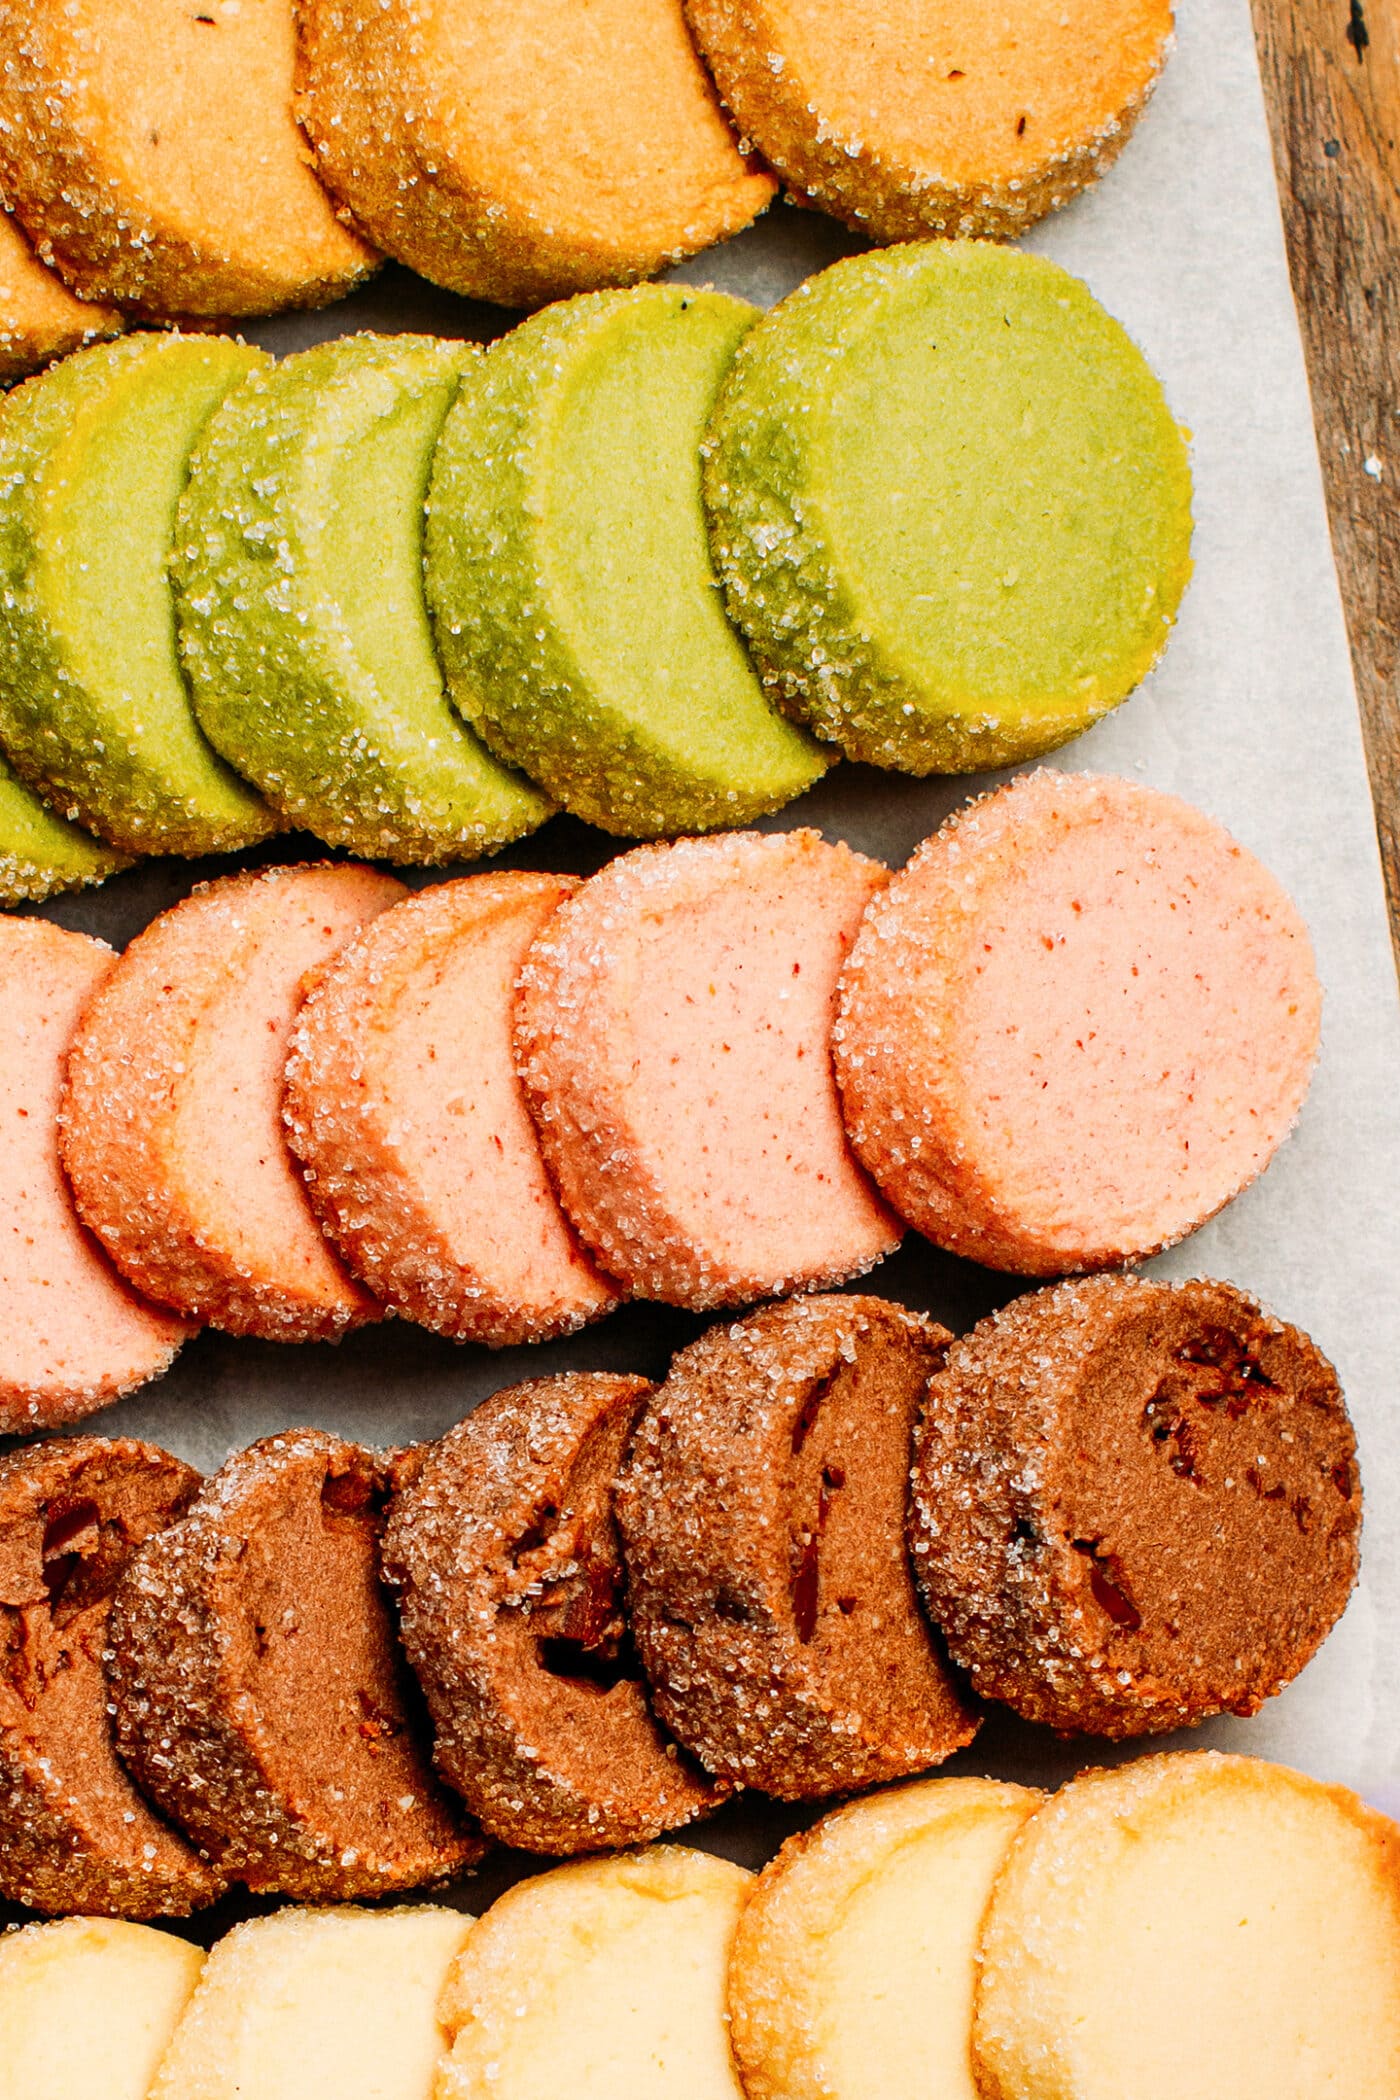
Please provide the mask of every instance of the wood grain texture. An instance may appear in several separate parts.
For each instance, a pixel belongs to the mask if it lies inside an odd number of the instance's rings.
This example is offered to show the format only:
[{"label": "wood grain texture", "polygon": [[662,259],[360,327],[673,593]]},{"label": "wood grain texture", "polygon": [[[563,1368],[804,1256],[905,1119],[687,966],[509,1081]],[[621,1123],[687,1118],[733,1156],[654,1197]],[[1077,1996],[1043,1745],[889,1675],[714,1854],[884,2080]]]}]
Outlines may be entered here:
[{"label": "wood grain texture", "polygon": [[1400,0],[1252,0],[1295,292],[1305,341],[1320,451],[1361,708],[1397,958],[1400,946]]}]

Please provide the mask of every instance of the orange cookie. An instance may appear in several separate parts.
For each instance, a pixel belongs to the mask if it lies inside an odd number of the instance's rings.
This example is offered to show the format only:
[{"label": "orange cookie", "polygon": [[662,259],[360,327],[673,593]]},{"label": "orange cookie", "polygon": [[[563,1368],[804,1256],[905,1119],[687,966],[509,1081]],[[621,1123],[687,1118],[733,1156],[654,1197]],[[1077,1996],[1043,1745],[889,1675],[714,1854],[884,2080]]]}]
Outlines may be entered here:
[{"label": "orange cookie", "polygon": [[39,260],[10,211],[0,206],[0,383],[24,376],[52,358],[63,356],[87,343],[121,333],[122,317],[112,308],[77,300]]}]

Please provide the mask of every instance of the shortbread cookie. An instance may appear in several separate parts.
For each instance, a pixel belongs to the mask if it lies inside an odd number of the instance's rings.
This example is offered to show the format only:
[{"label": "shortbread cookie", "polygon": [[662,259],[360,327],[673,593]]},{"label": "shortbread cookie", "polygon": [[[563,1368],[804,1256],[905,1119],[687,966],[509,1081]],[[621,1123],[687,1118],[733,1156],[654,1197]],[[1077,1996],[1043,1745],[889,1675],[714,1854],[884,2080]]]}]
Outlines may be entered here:
[{"label": "shortbread cookie", "polygon": [[833,1295],[792,1300],[711,1330],[680,1353],[642,1418],[619,1493],[633,1627],[660,1718],[712,1773],[790,1800],[823,1796],[926,1770],[971,1740],[979,1723],[948,1672],[921,1615],[904,1544],[911,1436],[925,1386],[950,1337],[934,1323],[877,1298]]},{"label": "shortbread cookie", "polygon": [[1091,182],[1116,158],[1152,91],[1170,45],[1173,22],[1171,0],[1116,0],[1110,18],[1089,7],[1043,0],[888,0],[854,10],[840,0],[685,0],[687,19],[733,120],[796,194],[877,240],[910,240],[929,233],[1015,236]]},{"label": "shortbread cookie", "polygon": [[670,1845],[555,1869],[510,1888],[472,1928],[443,1994],[442,2015],[454,2042],[438,2073],[435,2100],[488,2100],[495,2093],[533,2100],[567,2092],[573,2100],[619,2100],[620,2095],[666,2094],[670,2100],[743,2100],[728,2044],[724,1977],[733,1935],[752,1877],[733,1863],[678,1846]]},{"label": "shortbread cookie", "polygon": [[152,1297],[227,1330],[277,1340],[333,1339],[383,1310],[340,1265],[306,1200],[302,1180],[285,1148],[281,1116],[284,1067],[304,984],[352,936],[405,893],[393,878],[353,865],[282,867],[231,876],[197,890],[138,935],[86,1009],[70,1056],[62,1122],[63,1157],[81,1215],[127,1278]]},{"label": "shortbread cookie", "polygon": [[0,204],[0,383],[21,377],[56,357],[65,356],[86,344],[121,333],[123,319],[115,309],[75,299],[58,277],[40,262],[11,212]]},{"label": "shortbread cookie", "polygon": [[127,1563],[146,1538],[183,1516],[199,1489],[201,1476],[162,1450],[136,1441],[79,1437],[27,1446],[0,1458],[0,1753],[0,1893],[33,1909],[142,1917],[185,1914],[217,1898],[223,1883],[174,1830],[154,1816],[119,1761],[112,1737],[103,1660],[113,1591]]},{"label": "shortbread cookie", "polygon": [[833,1053],[852,1145],[897,1212],[938,1244],[995,1268],[1034,1276],[1119,1266],[1145,1257],[1194,1231],[1260,1174],[1297,1119],[1318,1050],[1321,997],[1306,927],[1276,878],[1209,818],[1177,799],[1120,778],[1041,771],[1018,779],[960,813],[924,844],[871,908],[843,974]]},{"label": "shortbread cookie", "polygon": [[1164,649],[1191,569],[1191,480],[1184,437],[1142,353],[1079,280],[1044,257],[988,244],[930,242],[850,258],[809,279],[745,336],[721,390],[707,443],[705,485],[713,550],[732,616],[744,633],[770,691],[786,710],[855,759],[914,773],[981,771],[1032,758],[1072,738],[1127,697]]},{"label": "shortbread cookie", "polygon": [[1024,1296],[961,1339],[931,1382],[916,1446],[911,1533],[915,1571],[930,1614],[977,1690],[1061,1731],[1123,1736],[1168,1730],[1226,1711],[1249,1715],[1301,1671],[1342,1612],[1358,1575],[1361,1498],[1352,1428],[1334,1370],[1305,1334],[1266,1315],[1230,1284],[1103,1276]]},{"label": "shortbread cookie", "polygon": [[145,334],[81,352],[17,389],[0,411],[0,733],[15,768],[59,810],[123,851],[196,855],[246,847],[276,829],[270,809],[221,760],[199,731],[178,662],[168,563],[179,497],[194,441],[223,397],[262,357],[254,348],[222,337]]},{"label": "shortbread cookie", "polygon": [[68,890],[97,884],[132,864],[129,858],[59,816],[14,773],[0,753],[0,905],[42,900]]},{"label": "shortbread cookie", "polygon": [[433,465],[427,571],[440,649],[456,704],[499,754],[532,775],[563,807],[613,833],[644,837],[736,827],[787,803],[819,779],[831,757],[773,709],[722,607],[710,559],[700,492],[700,446],[720,382],[757,310],[725,295],[672,285],[593,295],[552,308],[506,335],[466,371]]},{"label": "shortbread cookie", "polygon": [[204,1961],[202,1950],[166,1932],[127,1922],[70,1918],[31,1926],[0,1937],[0,2100],[146,2100],[158,2063],[194,1989]]},{"label": "shortbread cookie", "polygon": [[586,1255],[554,1198],[512,1058],[513,989],[528,946],[576,884],[567,877],[512,871],[433,886],[379,917],[327,970],[300,1011],[287,1070],[285,1116],[290,1145],[303,1163],[311,1206],[356,1273],[393,1311],[451,1337],[499,1346],[566,1334],[612,1309],[618,1292]]},{"label": "shortbread cookie", "polygon": [[224,757],[262,791],[287,824],[374,859],[435,863],[475,858],[539,826],[551,807],[529,783],[498,765],[448,704],[429,629],[423,582],[424,503],[435,443],[462,371],[480,355],[472,346],[420,337],[357,335],[326,343],[254,372],[226,398],[197,445],[179,511],[173,572],[183,660],[201,727]]},{"label": "shortbread cookie", "polygon": [[163,1373],[191,1330],[182,1319],[139,1298],[82,1229],[60,1163],[57,1118],[66,1058],[84,1008],[107,978],[115,960],[104,943],[37,918],[3,918],[0,926],[0,1185],[4,1199],[0,1222],[0,1435],[72,1423]]},{"label": "shortbread cookie", "polygon": [[124,1574],[114,1599],[109,1667],[118,1744],[140,1787],[234,1879],[311,1900],[347,1900],[446,1880],[481,1856],[482,1842],[433,1780],[376,1555],[395,1470],[366,1451],[320,1431],[304,1430],[262,1439],[227,1461],[182,1521],[147,1541]]},{"label": "shortbread cookie", "polygon": [[889,1790],[847,1805],[790,1839],[762,1872],[742,1913],[729,1968],[728,1996],[733,2044],[747,2100],[927,2100],[976,2100],[970,2043],[979,1930],[992,1887],[1012,1839],[1043,1798],[1029,1789],[973,1778],[932,1780]]},{"label": "shortbread cookie", "polygon": [[884,867],[808,830],[774,836],[739,834],[644,847],[611,862],[562,905],[533,946],[521,973],[516,1050],[545,1158],[565,1209],[605,1270],[634,1294],[701,1310],[857,1276],[897,1245],[900,1230],[853,1161],[842,1126],[828,1053],[836,980],[866,906],[888,880]]},{"label": "shortbread cookie", "polygon": [[1152,1757],[1076,1780],[1024,1826],[998,1881],[983,1929],[974,2046],[978,2094],[988,2100],[1264,2100],[1391,2100],[1400,2087],[1400,1829],[1346,1791],[1262,1761],[1206,1754]]},{"label": "shortbread cookie", "polygon": [[322,304],[342,296],[371,273],[377,258],[344,223],[312,173],[292,107],[295,32],[292,0],[163,0],[159,6],[132,6],[129,0],[65,0],[61,6],[2,0],[0,34],[7,60],[0,84],[0,176],[41,256],[84,298],[135,305],[155,314],[233,316]]},{"label": "shortbread cookie", "polygon": [[151,2087],[149,2100],[433,2100],[434,2072],[449,2038],[436,2010],[444,1981],[472,1921],[456,1910],[421,1906],[372,1911],[353,1909],[288,1909],[241,1924],[216,1944]]},{"label": "shortbread cookie", "polygon": [[728,1790],[705,1779],[665,1736],[653,1716],[631,1645],[623,1599],[624,1573],[613,1505],[616,1480],[634,1425],[652,1388],[644,1379],[604,1374],[567,1374],[497,1392],[429,1452],[419,1473],[395,1498],[384,1544],[384,1570],[400,1597],[403,1642],[428,1700],[436,1731],[434,1760],[492,1837],[526,1849],[565,1854],[646,1841],[712,1810]]},{"label": "shortbread cookie", "polygon": [[465,295],[518,307],[646,276],[737,232],[768,205],[776,186],[735,141],[688,36],[678,0],[514,0],[507,10],[480,0],[422,0],[411,13],[370,0],[301,0],[300,112],[325,181],[380,247],[432,281]]}]

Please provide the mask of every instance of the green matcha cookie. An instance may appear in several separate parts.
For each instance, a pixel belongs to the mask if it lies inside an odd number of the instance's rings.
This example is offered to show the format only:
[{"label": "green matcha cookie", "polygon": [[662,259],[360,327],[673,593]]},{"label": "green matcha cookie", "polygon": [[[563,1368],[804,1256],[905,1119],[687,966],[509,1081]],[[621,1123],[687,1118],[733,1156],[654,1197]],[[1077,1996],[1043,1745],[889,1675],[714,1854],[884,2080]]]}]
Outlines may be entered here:
[{"label": "green matcha cookie", "polygon": [[757,313],[720,294],[656,285],[580,297],[541,312],[500,341],[466,374],[439,444],[429,502],[428,581],[438,640],[454,701],[496,751],[535,777],[565,808],[611,832],[642,838],[738,825],[788,802],[819,778],[830,758],[772,709],[723,609],[710,561],[700,500],[699,443],[723,374]]},{"label": "green matcha cookie", "polygon": [[167,561],[191,447],[218,402],[263,354],[226,338],[145,334],[79,352],[16,390],[0,405],[0,736],[16,769],[57,808],[124,852],[195,855],[244,847],[276,829],[271,812],[210,748],[198,729],[178,662]]},{"label": "green matcha cookie", "polygon": [[705,489],[713,549],[732,616],[744,631],[769,688],[787,710],[856,759],[916,773],[977,771],[1031,758],[1065,742],[1127,697],[1163,649],[1190,572],[1190,476],[1184,439],[1142,354],[1079,281],[1046,259],[994,244],[929,242],[843,260],[803,285],[746,337],[720,395],[708,438]]},{"label": "green matcha cookie", "polygon": [[174,568],[183,656],[200,721],[213,744],[264,792],[286,820],[362,855],[402,862],[442,863],[487,853],[539,826],[552,807],[529,782],[502,767],[464,726],[447,701],[433,647],[423,590],[424,502],[435,443],[463,370],[480,359],[470,346],[421,338],[362,335],[323,344],[251,375],[223,402],[196,451],[180,512]]},{"label": "green matcha cookie", "polygon": [[130,864],[130,860],[56,815],[29,789],[0,757],[0,905],[41,900],[66,890],[97,883]]}]

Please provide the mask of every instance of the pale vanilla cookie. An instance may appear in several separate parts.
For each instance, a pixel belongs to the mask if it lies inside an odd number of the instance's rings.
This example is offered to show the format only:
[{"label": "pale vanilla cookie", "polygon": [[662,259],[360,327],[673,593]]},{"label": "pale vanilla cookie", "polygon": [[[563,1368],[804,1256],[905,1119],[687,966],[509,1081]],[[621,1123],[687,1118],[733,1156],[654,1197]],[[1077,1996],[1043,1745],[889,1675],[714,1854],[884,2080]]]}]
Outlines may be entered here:
[{"label": "pale vanilla cookie", "polygon": [[39,260],[11,211],[0,203],[0,383],[21,377],[53,358],[64,356],[84,344],[121,333],[123,317],[113,308],[75,299],[58,277]]},{"label": "pale vanilla cookie", "polygon": [[748,2100],[910,2100],[976,2100],[970,2041],[978,1936],[991,1889],[1012,1839],[1043,1798],[1032,1790],[978,1778],[930,1780],[883,1791],[840,1808],[789,1840],[759,1876],[740,1919],[729,1970],[728,1993],[733,2045]]},{"label": "pale vanilla cookie", "polygon": [[378,258],[340,218],[315,176],[292,107],[295,33],[291,0],[63,0],[63,5],[0,0],[0,40],[7,58],[0,80],[0,178],[40,256],[82,297],[136,306],[156,315],[237,316],[326,303],[345,294],[372,272]]},{"label": "pale vanilla cookie", "polygon": [[1079,1778],[1053,1798],[1018,1834],[996,1886],[982,1932],[973,2055],[980,2100],[1126,2100],[1393,2100],[1400,2087],[1400,1829],[1349,1792],[1261,1760],[1201,1753],[1157,1756]]},{"label": "pale vanilla cookie", "polygon": [[1013,0],[878,0],[854,8],[844,0],[685,0],[687,20],[736,124],[797,196],[879,240],[908,240],[927,234],[1016,235],[1090,183],[1116,158],[1146,103],[1171,45],[1171,0]]},{"label": "pale vanilla cookie", "polygon": [[732,133],[686,30],[680,0],[510,0],[420,0],[411,9],[374,0],[300,0],[299,112],[326,182],[378,246],[429,279],[457,292],[509,305],[534,306],[568,293],[633,282],[737,232],[767,206],[777,186]]},{"label": "pale vanilla cookie", "polygon": [[433,2100],[434,2072],[449,2039],[437,2008],[446,1975],[473,1921],[453,1909],[417,1906],[381,1910],[288,1908],[241,1924],[216,1944],[150,2089],[149,2100]]},{"label": "pale vanilla cookie", "polygon": [[454,1339],[500,1346],[564,1335],[612,1310],[619,1293],[586,1254],[554,1197],[512,1057],[514,985],[529,946],[576,884],[570,877],[507,871],[436,885],[380,915],[325,971],[300,1010],[287,1069],[284,1114],[288,1140],[303,1166],[310,1205],[355,1272],[391,1310]]},{"label": "pale vanilla cookie", "polygon": [[0,2100],[146,2100],[160,2059],[194,1989],[205,1959],[202,1950],[167,1932],[123,1921],[71,1918],[31,1926],[0,1937]]},{"label": "pale vanilla cookie", "polygon": [[804,830],[774,836],[739,832],[643,847],[612,861],[562,904],[535,942],[520,973],[516,1056],[549,1170],[567,1214],[606,1272],[633,1294],[699,1310],[841,1281],[864,1272],[897,1244],[900,1230],[853,1160],[842,1126],[828,1053],[837,978],[866,906],[889,879],[882,865]]},{"label": "pale vanilla cookie", "polygon": [[404,891],[393,878],[354,863],[272,868],[229,876],[198,889],[136,936],[85,1010],[70,1054],[61,1133],[63,1159],[81,1216],[127,1279],[156,1300],[227,1330],[277,1340],[335,1339],[350,1327],[381,1316],[381,1306],[342,1266],[315,1219],[282,1133],[282,1090],[289,1041],[308,977]]},{"label": "pale vanilla cookie", "polygon": [[604,2100],[664,2094],[668,2100],[743,2100],[728,2041],[724,1980],[735,1927],[753,1877],[735,1864],[690,1849],[669,1845],[561,1867],[510,1888],[474,1926],[449,1978],[440,2008],[453,2045],[439,2071],[434,2100]]},{"label": "pale vanilla cookie", "polygon": [[1261,1173],[1298,1118],[1318,1051],[1322,996],[1305,923],[1275,876],[1212,820],[1186,803],[1136,781],[1044,769],[1018,778],[961,811],[929,838],[871,906],[843,973],[832,1050],[852,1146],[895,1210],[937,1244],[994,1268],[1033,1276],[1118,1267],[1144,1258],[1195,1231]]}]

